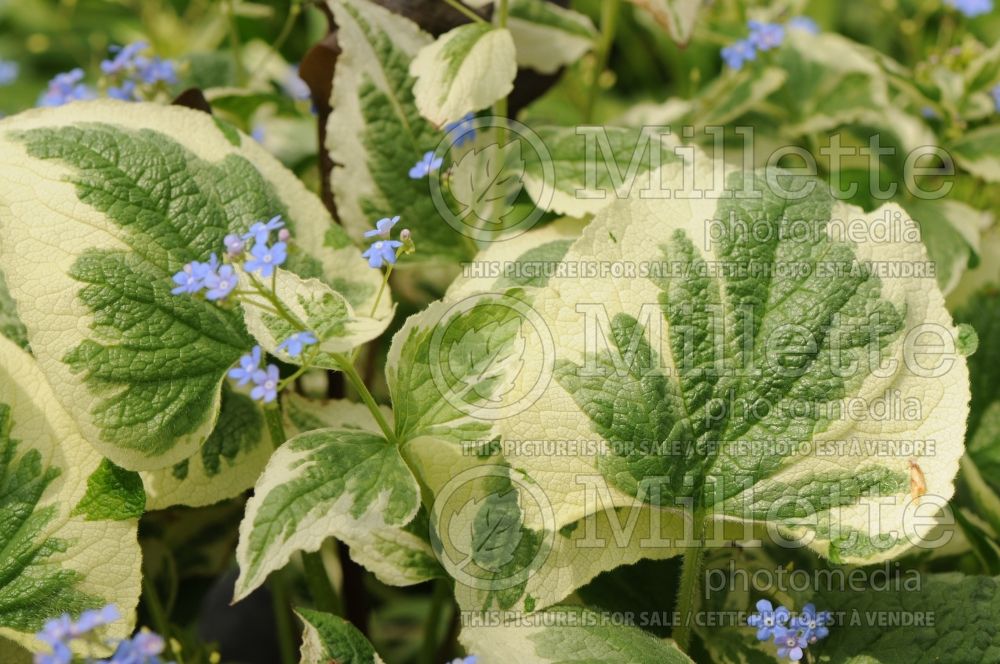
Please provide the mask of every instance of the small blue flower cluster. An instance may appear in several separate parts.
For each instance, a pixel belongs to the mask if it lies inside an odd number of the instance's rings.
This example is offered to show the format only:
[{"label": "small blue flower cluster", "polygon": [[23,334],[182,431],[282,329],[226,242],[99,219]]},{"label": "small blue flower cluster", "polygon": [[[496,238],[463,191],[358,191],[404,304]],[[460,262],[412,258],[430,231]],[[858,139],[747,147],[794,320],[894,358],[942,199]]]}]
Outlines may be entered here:
[{"label": "small blue flower cluster", "polygon": [[993,10],[993,0],[947,0],[947,4],[961,13],[968,18],[974,18],[981,15],[989,13]]},{"label": "small blue flower cluster", "polygon": [[[52,652],[35,654],[34,659],[35,664],[70,664],[72,657],[71,644],[74,640],[87,641],[93,645],[101,642],[96,636],[95,631],[120,619],[120,614],[116,606],[110,604],[100,609],[84,611],[77,621],[73,621],[68,613],[47,621],[40,632],[36,635],[39,640],[49,646]],[[108,646],[114,646],[114,652],[110,659],[87,660],[88,664],[164,664],[159,655],[163,652],[165,644],[162,637],[150,631],[142,630],[130,639],[124,639],[115,644],[111,642],[103,642]]]},{"label": "small blue flower cluster", "polygon": [[[476,135],[476,130],[474,124],[475,116],[472,112],[467,114],[455,122],[446,124],[444,128],[447,137],[451,142],[451,147],[459,147],[474,139]],[[414,179],[420,179],[439,169],[443,162],[443,157],[435,157],[434,151],[427,151],[421,158],[409,171],[409,178]]]},{"label": "small blue flower cluster", "polygon": [[[146,42],[138,41],[123,47],[115,46],[110,47],[111,56],[101,62],[101,70],[108,85],[107,97],[125,101],[136,101],[144,97],[140,94],[144,87],[148,90],[161,85],[172,85],[178,83],[177,66],[174,61],[143,55],[150,48]],[[81,68],[76,69],[56,75],[50,82],[47,89],[40,97],[37,105],[44,107],[60,106],[70,102],[96,99],[98,95],[94,89],[83,82],[85,75]]]},{"label": "small blue flower cluster", "polygon": [[0,59],[0,87],[12,85],[17,80],[20,68],[17,62]]},{"label": "small blue flower cluster", "polygon": [[453,660],[450,664],[476,664],[478,657],[475,655],[470,655],[463,658],[457,658]]},{"label": "small blue flower cluster", "polygon": [[[266,222],[256,222],[244,235],[230,234],[223,239],[226,250],[224,257],[232,261],[239,261],[245,258],[246,245],[251,241],[249,255],[245,261],[244,268],[265,278],[271,277],[275,269],[287,261],[287,233],[280,215]],[[207,289],[205,298],[213,301],[225,299],[236,288],[238,280],[231,264],[221,264],[214,252],[207,263],[192,261],[172,277],[176,287],[171,291],[174,295],[195,294]],[[270,232],[279,230],[277,243],[270,244]]]},{"label": "small blue flower cluster", "polygon": [[[277,215],[266,222],[255,222],[245,234],[228,233],[223,240],[225,251],[222,263],[213,252],[208,262],[192,261],[173,276],[174,287],[171,292],[176,295],[204,293],[205,299],[212,301],[225,300],[234,292],[239,280],[232,263],[241,264],[245,272],[264,278],[275,276],[275,270],[287,261],[289,235],[281,216]],[[228,376],[242,386],[253,383],[251,398],[270,404],[276,399],[280,386],[279,368],[272,364],[264,366],[261,347],[255,346],[250,353],[240,358],[238,366],[230,370]],[[299,357],[307,346],[315,345],[319,341],[311,331],[301,330],[292,334],[278,345],[278,349],[293,358]],[[277,230],[277,241],[272,244],[271,234]]]},{"label": "small blue flower cluster", "polygon": [[991,93],[994,103],[996,111],[1000,113],[1000,83],[992,88]]},{"label": "small blue flower cluster", "polygon": [[757,628],[756,638],[760,641],[772,640],[777,647],[777,654],[780,659],[801,660],[807,647],[828,636],[831,617],[829,612],[817,612],[814,603],[806,604],[799,615],[793,616],[785,606],[779,606],[776,610],[770,601],[761,598],[756,604],[757,613],[751,614],[747,621],[749,626]]},{"label": "small blue flower cluster", "polygon": [[109,85],[107,93],[110,98],[126,101],[140,100],[139,85],[154,86],[162,83],[170,85],[178,83],[177,66],[173,61],[144,55],[149,49],[149,44],[141,40],[125,46],[112,46],[109,50],[113,56],[101,62],[101,71],[113,85]]},{"label": "small blue flower cluster", "polygon": [[40,96],[37,106],[48,107],[60,106],[73,101],[82,101],[94,99],[98,96],[93,88],[83,83],[84,73],[82,69],[77,68],[57,75],[49,82],[47,90]]},{"label": "small blue flower cluster", "polygon": [[[745,63],[756,60],[758,53],[768,51],[778,47],[783,43],[786,32],[786,27],[780,24],[752,20],[748,22],[749,36],[721,49],[721,55],[727,66],[735,70],[741,69]],[[787,24],[788,28],[804,31],[813,34],[818,34],[819,30],[815,22],[807,16],[798,16],[789,20]]]},{"label": "small blue flower cluster", "polygon": [[365,232],[363,237],[370,238],[377,238],[362,255],[368,262],[371,268],[380,269],[384,264],[395,265],[398,255],[397,250],[403,247],[403,253],[408,249],[412,250],[412,238],[409,229],[403,229],[400,233],[400,241],[390,239],[392,229],[400,220],[399,215],[391,218],[382,218],[376,222],[376,228]]},{"label": "small blue flower cluster", "polygon": [[279,370],[277,366],[272,363],[262,367],[262,352],[260,346],[254,346],[250,353],[241,357],[239,361],[239,366],[229,370],[229,377],[237,382],[238,386],[243,386],[252,381],[254,385],[251,391],[251,398],[264,403],[272,403],[277,397],[280,380]]}]

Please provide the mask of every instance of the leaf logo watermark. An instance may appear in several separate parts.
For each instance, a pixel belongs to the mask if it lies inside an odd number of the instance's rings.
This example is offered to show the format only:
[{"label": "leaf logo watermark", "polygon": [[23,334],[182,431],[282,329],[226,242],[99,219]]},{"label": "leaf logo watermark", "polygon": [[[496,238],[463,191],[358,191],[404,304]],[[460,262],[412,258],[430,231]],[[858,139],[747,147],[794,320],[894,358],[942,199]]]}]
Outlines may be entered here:
[{"label": "leaf logo watermark", "polygon": [[[555,170],[550,153],[543,140],[526,125],[507,118],[488,116],[472,119],[467,130],[477,138],[462,147],[447,133],[434,152],[434,157],[452,161],[450,167],[438,171],[429,180],[431,197],[438,212],[448,225],[463,235],[484,243],[512,237],[531,229],[547,210],[555,191]],[[524,194],[528,162],[536,164],[539,175],[535,184],[539,192],[529,198]]]},{"label": "leaf logo watermark", "polygon": [[434,385],[445,401],[459,412],[476,419],[494,421],[514,416],[528,408],[544,393],[553,375],[555,353],[554,342],[548,327],[540,316],[529,304],[509,294],[486,294],[472,296],[456,303],[445,312],[433,332],[429,347],[429,364]]},{"label": "leaf logo watermark", "polygon": [[485,463],[464,470],[450,480],[437,492],[431,511],[430,540],[435,553],[448,572],[457,582],[476,589],[494,591],[522,586],[542,566],[552,549],[555,533],[555,515],[549,500],[539,485],[518,471],[503,464]]}]

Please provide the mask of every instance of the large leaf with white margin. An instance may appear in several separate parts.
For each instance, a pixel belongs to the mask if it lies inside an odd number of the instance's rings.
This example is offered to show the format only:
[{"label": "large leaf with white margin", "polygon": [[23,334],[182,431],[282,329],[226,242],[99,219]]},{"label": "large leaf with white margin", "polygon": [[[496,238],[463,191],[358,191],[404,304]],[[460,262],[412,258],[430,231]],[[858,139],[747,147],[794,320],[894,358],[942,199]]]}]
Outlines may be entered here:
[{"label": "large leaf with white margin", "polygon": [[[812,599],[819,609],[832,611],[837,620],[822,646],[823,659],[834,664],[886,664],[909,661],[920,662],[948,662],[952,664],[973,664],[1000,660],[1000,578],[984,576],[964,576],[958,573],[922,576],[918,592],[909,588],[862,592],[840,591],[824,592]],[[887,617],[924,616],[928,621],[887,626],[879,619]]]},{"label": "large leaf with white margin", "polygon": [[331,177],[339,219],[356,241],[382,217],[401,216],[401,223],[412,230],[420,249],[413,260],[459,260],[466,257],[466,249],[461,237],[442,220],[429,193],[427,180],[407,178],[407,172],[426,152],[435,150],[445,135],[420,115],[413,97],[414,80],[409,73],[410,62],[419,50],[432,42],[432,38],[411,21],[370,2],[358,0],[329,0],[338,28],[338,44],[341,49],[334,75],[326,146],[335,164]]},{"label": "large leaf with white margin", "polygon": [[224,385],[218,420],[214,429],[200,449],[191,457],[168,468],[140,473],[147,493],[147,509],[160,509],[174,505],[203,506],[236,496],[251,488],[263,470],[274,448],[261,406],[246,395]]},{"label": "large leaf with white margin", "polygon": [[[351,558],[376,575],[383,583],[396,586],[406,586],[445,576],[429,542],[429,528],[426,511],[421,507],[414,519],[405,526],[374,529],[361,533],[342,534],[341,539],[348,545]],[[327,401],[315,401],[290,393],[282,402],[286,430],[290,436],[322,428],[356,429],[366,431],[378,431],[378,425],[368,408],[362,404],[343,400]],[[379,408],[390,422],[392,418],[391,410],[383,406]]]},{"label": "large leaf with white margin", "polygon": [[[265,351],[290,364],[301,364],[330,369],[340,368],[336,355],[346,352],[379,336],[391,321],[391,308],[388,313],[385,306],[380,307],[381,319],[370,317],[377,312],[372,309],[362,314],[357,313],[345,297],[318,279],[305,279],[289,271],[278,268],[274,273],[273,280],[265,280],[266,286],[257,276],[238,269],[241,287],[251,293],[245,297],[243,312],[247,329]],[[278,346],[292,334],[310,331],[318,341],[294,357]],[[272,283],[274,296],[284,306],[286,316],[277,315],[269,295],[265,297],[256,288],[270,292]]]},{"label": "large leaf with white margin", "polygon": [[514,41],[509,30],[479,21],[459,26],[443,34],[416,54],[410,66],[410,73],[416,80],[413,90],[417,106],[423,116],[438,126],[457,120],[467,113],[477,111],[508,95],[512,89],[517,70]]},{"label": "large leaf with white margin", "polygon": [[697,18],[702,4],[702,0],[629,0],[634,4],[649,13],[652,17],[670,36],[678,44],[686,44],[692,36]]},{"label": "large leaf with white margin", "polygon": [[0,644],[7,639],[29,648],[43,649],[33,636],[49,618],[67,612],[76,617],[83,611],[114,603],[126,618],[108,629],[111,636],[124,637],[129,633],[140,590],[140,552],[137,540],[137,519],[142,511],[142,490],[129,475],[108,465],[80,435],[74,423],[59,405],[35,360],[11,342],[0,337],[0,542]]},{"label": "large leaf with white margin", "polygon": [[554,74],[559,68],[575,63],[593,48],[597,35],[594,25],[587,16],[545,0],[512,0],[508,7],[508,28],[513,38],[518,66],[530,68],[544,74]]},{"label": "large leaf with white margin", "polygon": [[[502,540],[478,542],[511,558],[488,572],[486,585],[458,584],[459,598],[464,607],[520,606],[529,611],[558,601],[597,573],[633,558],[673,555],[681,535],[675,502],[691,498],[716,517],[757,530],[766,525],[781,534],[800,536],[818,551],[840,561],[859,562],[890,557],[913,542],[884,536],[916,529],[905,517],[911,495],[908,440],[934,440],[927,456],[914,459],[924,471],[928,493],[948,499],[961,453],[969,391],[964,359],[944,346],[935,350],[903,345],[908,333],[924,324],[958,338],[935,285],[919,278],[871,275],[860,266],[926,263],[922,244],[871,240],[852,246],[826,235],[831,219],[882,219],[883,209],[869,215],[835,202],[822,185],[776,173],[730,174],[729,188],[764,192],[756,200],[695,198],[692,189],[717,175],[707,163],[692,175],[679,167],[666,174],[674,198],[622,201],[601,212],[562,258],[568,268],[541,287],[446,300],[409,319],[393,341],[386,371],[405,457],[434,496],[465,470],[493,464],[500,474],[462,488],[459,497],[485,506],[477,511],[452,510],[460,517],[454,530],[431,515],[432,527],[444,536],[471,529],[474,546],[477,514],[505,516]],[[656,546],[644,546],[623,527],[612,557],[604,558],[574,542],[576,551],[560,559],[560,545],[584,524],[605,522],[604,533],[612,532],[623,511],[659,534]],[[533,446],[505,446],[501,458],[479,458],[462,443],[495,441],[567,441],[558,453],[536,453]],[[877,408],[888,398],[918,406],[917,415],[887,424]],[[868,369],[869,350],[880,360],[896,362],[897,372],[877,375]],[[811,185],[812,194],[785,201],[765,181],[769,178],[792,192]],[[910,373],[914,360],[923,368],[950,362],[946,374],[928,378]],[[858,439],[884,442],[879,455],[838,444]],[[733,224],[765,224],[760,242],[740,235]],[[882,507],[879,529],[870,527],[869,512],[877,495],[894,504]],[[532,573],[523,582],[500,589],[497,575],[515,579],[517,566]],[[481,415],[519,403],[516,416],[486,420]],[[758,278],[724,279],[711,271],[712,264]],[[554,375],[539,395],[532,390],[546,366]],[[814,346],[803,349],[792,331],[813,336]],[[502,500],[513,487],[519,495],[516,511]],[[830,349],[855,373],[841,376]],[[743,405],[761,402],[775,406],[758,413]],[[633,271],[602,271],[603,265],[633,267]],[[847,405],[872,404],[843,417]],[[789,232],[791,223],[808,224],[798,235]],[[789,264],[809,267],[789,276]],[[496,358],[485,368],[472,358]],[[790,367],[774,362],[797,357]]]},{"label": "large leaf with white margin", "polygon": [[[868,214],[835,202],[823,186],[773,173],[730,174],[729,188],[752,187],[763,194],[757,200],[667,199],[622,201],[599,214],[565,256],[580,274],[552,277],[546,287],[533,292],[532,307],[547,325],[556,346],[548,355],[536,335],[526,335],[525,366],[552,365],[554,376],[543,393],[515,417],[497,421],[493,433],[510,440],[604,441],[603,452],[535,455],[507,449],[506,461],[544,488],[559,528],[578,521],[594,508],[579,477],[603,476],[607,494],[603,509],[642,503],[668,508],[690,496],[716,517],[773,527],[810,538],[809,547],[842,562],[859,562],[888,558],[910,544],[897,534],[914,530],[905,510],[910,501],[908,440],[934,440],[926,458],[915,457],[925,474],[928,493],[949,499],[962,448],[969,395],[966,363],[952,344],[959,337],[935,285],[925,279],[869,274],[859,265],[914,265],[928,261],[922,244],[871,240],[854,246],[829,238],[825,230],[830,219],[882,219],[884,209]],[[887,393],[918,412],[887,424],[876,409]],[[915,347],[911,332],[933,328],[945,336],[937,351]],[[812,185],[812,193],[795,201],[778,197],[764,181],[770,177],[790,190]],[[636,272],[613,277],[586,268],[609,264],[636,265]],[[739,233],[734,225],[750,219],[764,226],[759,243]],[[869,527],[870,494],[885,498],[878,530]],[[856,440],[882,441],[879,455],[839,444]],[[915,363],[924,368],[943,362],[944,375],[923,378],[914,372]],[[873,372],[867,360],[869,350],[896,370]],[[805,239],[789,237],[789,222],[807,223]],[[724,266],[728,274],[764,275],[737,279],[715,276],[712,266]],[[792,264],[807,267],[799,277],[774,274]],[[520,375],[503,399],[525,394]],[[678,170],[673,191],[683,193],[690,184]],[[861,412],[844,415],[850,402],[865,404]],[[803,442],[793,450],[780,441]],[[746,404],[768,404],[756,412]]]},{"label": "large leaf with white margin", "polygon": [[299,434],[277,449],[256,485],[240,529],[240,539],[236,554],[240,570],[234,592],[234,601],[239,601],[264,582],[269,573],[284,566],[296,551],[316,551],[327,537],[347,538],[390,527],[403,527],[412,520],[420,507],[420,489],[395,446],[379,435],[355,429],[325,428]]},{"label": "large leaf with white margin", "polygon": [[296,612],[303,622],[305,627],[302,640],[300,664],[328,664],[333,661],[339,664],[381,664],[382,660],[375,651],[373,646],[361,632],[350,623],[339,617],[326,613],[300,608]]},{"label": "large leaf with white margin", "polygon": [[474,622],[462,629],[460,639],[469,651],[477,654],[477,661],[483,664],[502,664],[509,661],[542,663],[601,662],[607,664],[632,664],[636,662],[661,662],[667,664],[689,664],[693,661],[671,641],[660,640],[635,626],[608,624],[607,616],[583,607],[559,606],[536,616],[537,620],[506,624],[500,621],[479,625]]},{"label": "large leaf with white margin", "polygon": [[186,296],[171,296],[171,275],[191,260],[202,260],[221,250],[224,234],[244,231],[254,222],[282,213],[300,248],[289,258],[289,268],[305,277],[321,277],[358,307],[372,301],[379,283],[314,195],[257,144],[205,114],[184,108],[108,102],[27,112],[0,124],[2,149],[0,180],[0,263],[41,367],[89,442],[120,466],[141,471],[170,467],[194,455],[213,430],[221,402],[220,385],[229,366],[252,345],[239,312]]}]

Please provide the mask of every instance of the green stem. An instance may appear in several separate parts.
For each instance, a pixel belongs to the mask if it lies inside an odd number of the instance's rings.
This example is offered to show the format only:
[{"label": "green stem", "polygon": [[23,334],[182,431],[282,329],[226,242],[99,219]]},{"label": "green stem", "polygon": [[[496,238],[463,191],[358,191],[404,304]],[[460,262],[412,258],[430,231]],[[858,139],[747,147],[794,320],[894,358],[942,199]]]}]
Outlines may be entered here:
[{"label": "green stem", "polygon": [[277,37],[266,54],[256,66],[253,71],[251,77],[256,78],[273,55],[280,53],[280,50],[289,37],[297,19],[301,12],[301,0],[293,0],[289,13]]},{"label": "green stem", "polygon": [[272,599],[279,642],[282,664],[296,664],[297,660],[296,653],[296,640],[291,615],[287,585],[282,572],[278,571],[271,576],[269,583]]},{"label": "green stem", "polygon": [[372,414],[387,440],[394,445],[399,443],[392,428],[388,423],[383,413],[354,366],[350,358],[342,353],[334,354],[340,369],[348,379]]},{"label": "green stem", "polygon": [[690,646],[692,628],[698,608],[701,589],[701,576],[704,548],[704,543],[702,539],[703,523],[704,517],[700,510],[695,510],[692,533],[692,540],[683,557],[677,600],[676,610],[680,620],[673,633],[673,637],[678,646],[686,652]]},{"label": "green stem", "polygon": [[393,270],[394,264],[389,264],[384,276],[380,287],[370,313],[369,317],[373,319],[385,289]]},{"label": "green stem", "polygon": [[165,655],[169,658],[173,659],[176,655],[171,647],[170,626],[168,617],[164,609],[154,582],[149,576],[143,575],[142,585],[146,606],[149,612],[151,621],[157,633],[162,636],[166,645],[166,650]]},{"label": "green stem", "polygon": [[485,23],[487,22],[480,16],[462,4],[457,0],[444,0],[444,2],[452,7],[474,22]]},{"label": "green stem", "polygon": [[279,446],[287,440],[284,428],[280,409],[276,406],[273,406],[264,408],[264,412],[265,422],[272,438],[272,442],[275,447]]},{"label": "green stem", "polygon": [[246,82],[246,73],[243,66],[240,51],[240,38],[235,8],[236,0],[230,0],[227,4],[227,17],[229,25],[229,38],[237,85],[242,87]]},{"label": "green stem", "polygon": [[303,553],[302,558],[306,582],[317,609],[343,617],[344,611],[340,597],[330,580],[323,563],[321,551]]},{"label": "green stem", "polygon": [[593,73],[589,88],[584,111],[584,120],[587,124],[592,121],[593,111],[597,96],[600,78],[607,66],[610,54],[610,50],[614,40],[619,10],[619,0],[606,0],[602,3],[601,20],[601,32],[597,46]]},{"label": "green stem", "polygon": [[446,579],[436,579],[430,609],[425,625],[424,638],[422,645],[420,661],[426,664],[436,664],[437,658],[438,644],[437,640],[439,629],[444,611],[451,594],[451,589]]}]

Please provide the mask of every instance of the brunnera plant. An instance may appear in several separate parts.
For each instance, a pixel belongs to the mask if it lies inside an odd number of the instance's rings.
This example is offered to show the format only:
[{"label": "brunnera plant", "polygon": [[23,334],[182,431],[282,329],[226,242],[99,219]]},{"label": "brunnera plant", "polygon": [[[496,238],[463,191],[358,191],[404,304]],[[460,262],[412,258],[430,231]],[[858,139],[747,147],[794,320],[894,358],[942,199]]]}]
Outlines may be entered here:
[{"label": "brunnera plant", "polygon": [[[823,181],[777,168],[741,168],[631,126],[601,128],[600,153],[616,167],[593,171],[594,145],[573,127],[508,122],[504,109],[520,66],[550,74],[589,50],[598,34],[584,15],[538,0],[499,2],[490,21],[466,6],[469,22],[434,38],[409,19],[364,0],[332,0],[339,46],[326,133],[336,214],[257,142],[222,119],[191,109],[145,102],[92,101],[30,111],[0,121],[0,579],[0,658],[41,650],[90,659],[164,642],[128,639],[143,582],[137,527],[144,513],[176,506],[204,507],[252,491],[239,525],[233,602],[242,601],[282,569],[302,563],[315,607],[301,606],[302,662],[381,662],[367,637],[336,611],[320,550],[332,538],[383,584],[401,587],[433,582],[463,615],[459,639],[473,661],[642,662],[755,661],[767,655],[799,660],[820,640],[837,662],[864,655],[888,662],[897,652],[857,632],[837,631],[837,612],[851,608],[837,593],[773,597],[799,612],[732,593],[721,607],[705,601],[703,567],[715,551],[775,544],[787,560],[753,559],[753,565],[792,565],[804,555],[820,564],[863,566],[935,548],[961,465],[976,503],[996,500],[988,478],[972,471],[991,468],[993,398],[971,395],[968,362],[984,312],[972,306],[955,322],[944,303],[972,249],[944,219],[935,262],[948,265],[947,278],[900,269],[932,260],[919,237],[844,237],[836,231],[847,220],[871,227],[890,217],[909,229],[924,230],[897,202],[867,210],[843,202]],[[679,575],[661,609],[678,616],[667,637],[610,620],[588,590],[596,577],[636,562],[678,560]],[[928,606],[996,618],[990,577],[928,576]],[[396,325],[391,274],[446,267],[443,295]],[[732,120],[781,86],[786,72],[745,75],[711,108]],[[699,2],[636,2],[678,42],[690,39]],[[350,396],[322,402],[299,393],[300,378],[335,374]],[[110,604],[126,617],[83,645],[80,626]],[[972,622],[949,625],[948,639],[966,639],[962,657],[988,656]],[[702,611],[758,611],[717,634],[697,619]],[[358,360],[381,340],[389,350],[378,372],[362,372]],[[938,632],[913,654],[943,657],[954,650]],[[872,592],[870,602],[890,610],[906,598]],[[991,384],[988,370],[972,363],[972,384]],[[614,174],[632,158],[628,187]],[[633,149],[645,140],[650,157],[636,162]],[[965,457],[967,421],[978,435]],[[885,642],[911,639],[905,625]],[[65,613],[65,631],[46,620]]]}]

